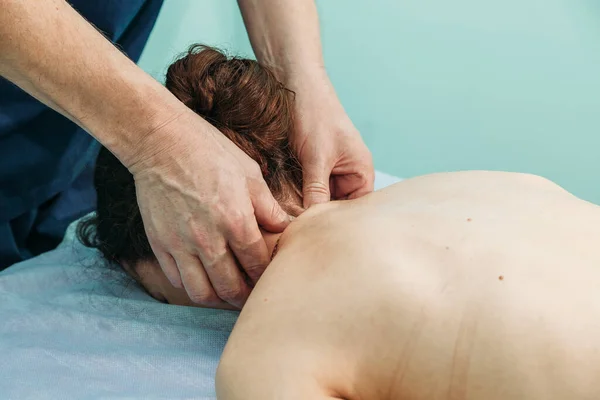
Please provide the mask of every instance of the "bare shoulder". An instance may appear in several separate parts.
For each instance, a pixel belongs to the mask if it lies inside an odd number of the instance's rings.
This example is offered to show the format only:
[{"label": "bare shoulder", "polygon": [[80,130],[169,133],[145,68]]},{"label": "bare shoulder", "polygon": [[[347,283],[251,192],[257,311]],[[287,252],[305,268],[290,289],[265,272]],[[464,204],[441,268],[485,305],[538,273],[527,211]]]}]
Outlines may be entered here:
[{"label": "bare shoulder", "polygon": [[[483,394],[477,398],[552,398],[540,396],[504,396],[508,393],[523,394],[532,387],[568,388],[551,374],[536,376],[535,386],[518,380],[532,375],[530,366],[568,364],[572,382],[591,380],[592,373],[584,373],[576,365],[597,365],[597,358],[587,358],[590,353],[574,347],[598,350],[594,341],[600,329],[594,321],[600,307],[591,294],[598,276],[595,267],[600,257],[593,242],[600,242],[600,213],[548,180],[534,175],[483,171],[432,174],[404,181],[360,199],[313,207],[292,223],[281,238],[279,253],[254,289],[228,342],[217,373],[218,400],[391,398],[378,393],[380,388],[395,388],[395,393],[422,393],[421,398],[432,398],[431,393],[455,393],[447,389],[459,381],[457,396],[463,391],[463,377]],[[456,360],[470,367],[456,373]],[[549,355],[549,348],[558,349],[555,357]],[[501,383],[507,392],[496,390]]]},{"label": "bare shoulder", "polygon": [[302,400],[309,399],[322,400],[345,399],[326,389],[322,382],[309,368],[311,361],[316,355],[311,355],[304,353],[305,349],[294,345],[293,341],[283,341],[281,337],[275,332],[281,328],[281,324],[276,324],[271,327],[264,327],[263,332],[274,331],[270,341],[262,341],[265,337],[262,333],[254,334],[247,329],[247,323],[235,330],[221,358],[217,371],[215,380],[217,400]]},{"label": "bare shoulder", "polygon": [[412,204],[431,205],[451,202],[454,208],[458,202],[464,205],[487,208],[495,212],[503,212],[507,208],[502,204],[506,202],[515,206],[519,203],[528,204],[540,203],[550,206],[558,201],[563,201],[571,205],[584,202],[557,184],[543,177],[531,174],[494,171],[465,171],[459,172],[438,173],[411,178],[392,185],[380,191],[371,194],[370,202],[391,203],[408,205]]},{"label": "bare shoulder", "polygon": [[311,399],[322,400],[340,399],[336,397],[331,397],[317,388],[313,387],[300,377],[293,384],[286,379],[281,379],[281,369],[278,373],[274,368],[264,369],[255,363],[249,364],[245,361],[244,354],[236,354],[234,359],[230,356],[221,360],[216,376],[216,388],[217,400],[276,400],[280,399],[299,400]]},{"label": "bare shoulder", "polygon": [[437,187],[441,189],[449,187],[483,187],[524,186],[534,188],[540,188],[553,189],[565,192],[567,191],[556,183],[544,177],[535,174],[498,171],[475,170],[471,171],[465,171],[434,173],[415,177],[407,179],[390,186],[390,188],[427,187]]}]

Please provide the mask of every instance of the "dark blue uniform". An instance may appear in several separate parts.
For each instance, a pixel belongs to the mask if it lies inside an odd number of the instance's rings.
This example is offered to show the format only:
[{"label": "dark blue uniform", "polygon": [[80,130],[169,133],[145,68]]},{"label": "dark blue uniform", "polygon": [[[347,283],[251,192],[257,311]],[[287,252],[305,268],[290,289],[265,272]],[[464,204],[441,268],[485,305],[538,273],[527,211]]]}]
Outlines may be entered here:
[{"label": "dark blue uniform", "polygon": [[[95,195],[92,184],[93,164],[100,145],[83,130],[59,114],[45,106],[9,82],[0,78],[0,270],[20,261],[52,249],[59,244],[69,223],[95,209]],[[156,20],[163,0],[70,0],[70,4],[124,51],[133,60],[137,62]]]}]

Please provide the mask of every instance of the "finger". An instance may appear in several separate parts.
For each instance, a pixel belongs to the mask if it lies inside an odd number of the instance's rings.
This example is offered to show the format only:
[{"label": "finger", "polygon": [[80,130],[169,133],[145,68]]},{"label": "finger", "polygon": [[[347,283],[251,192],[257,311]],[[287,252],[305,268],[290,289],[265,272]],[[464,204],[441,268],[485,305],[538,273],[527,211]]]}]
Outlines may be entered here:
[{"label": "finger", "polygon": [[363,196],[373,191],[374,187],[374,169],[366,167],[360,172],[347,173],[336,175],[332,175],[330,182],[332,194],[332,199],[338,200],[355,199]]},{"label": "finger", "polygon": [[234,233],[232,238],[229,243],[230,247],[235,255],[242,268],[254,284],[256,283],[266,268],[270,261],[270,255],[264,239],[259,229],[254,220],[241,224],[237,229],[243,230]]},{"label": "finger", "polygon": [[[255,190],[252,191],[251,196],[252,205],[254,209],[254,215],[258,224],[266,230],[273,233],[280,233],[288,226],[291,221],[291,217],[282,209],[279,203],[275,200],[266,183],[262,182],[257,184]],[[245,224],[256,225],[256,223],[245,220]],[[255,229],[259,229],[257,225]]]},{"label": "finger", "polygon": [[330,196],[330,200],[337,199],[341,196],[338,194],[339,190],[337,189],[336,182],[336,176],[334,175],[330,175],[329,180]]},{"label": "finger", "polygon": [[366,178],[367,182],[365,186],[365,188],[369,193],[373,191],[374,191],[375,176],[375,172],[373,164],[371,163],[367,168],[367,176]]},{"label": "finger", "polygon": [[373,182],[365,181],[363,185],[354,191],[349,194],[348,194],[347,198],[351,200],[352,199],[356,199],[361,197],[374,191],[374,186]]},{"label": "finger", "polygon": [[375,172],[372,163],[367,169],[365,174],[363,176],[364,183],[362,186],[349,196],[352,199],[361,197],[374,191]]},{"label": "finger", "polygon": [[188,296],[193,303],[208,307],[215,307],[222,303],[213,288],[205,270],[199,258],[189,254],[184,254],[177,257],[177,265],[179,269],[183,285]]},{"label": "finger", "polygon": [[161,251],[154,251],[156,257],[163,272],[171,284],[176,288],[182,288],[183,286],[182,279],[176,262],[174,258],[168,253]]},{"label": "finger", "polygon": [[201,255],[201,259],[208,277],[217,296],[224,301],[232,305],[241,309],[245,303],[251,291],[243,276],[242,272],[238,267],[232,252],[227,246],[224,246],[224,251],[217,256],[209,260],[204,260]]},{"label": "finger", "polygon": [[317,164],[304,166],[303,175],[303,199],[304,207],[307,208],[315,204],[325,203],[329,201],[331,197],[330,191],[329,180],[331,173],[331,169],[322,164],[318,163]]}]

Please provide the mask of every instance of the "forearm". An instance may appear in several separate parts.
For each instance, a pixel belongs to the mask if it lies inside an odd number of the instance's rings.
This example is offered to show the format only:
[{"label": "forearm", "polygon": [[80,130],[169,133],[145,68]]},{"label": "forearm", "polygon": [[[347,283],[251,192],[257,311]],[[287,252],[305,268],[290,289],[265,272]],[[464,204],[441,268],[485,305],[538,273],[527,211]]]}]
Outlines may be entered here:
[{"label": "forearm", "polygon": [[117,49],[63,0],[26,1],[12,0],[0,0],[0,75],[11,81],[38,99],[83,127],[119,157],[126,165],[131,162],[143,138],[182,110],[182,106],[165,88],[144,72]]},{"label": "forearm", "polygon": [[287,81],[295,75],[313,74],[324,70],[317,11],[314,0],[238,0],[239,4],[252,46],[258,61],[274,70],[280,80]]}]

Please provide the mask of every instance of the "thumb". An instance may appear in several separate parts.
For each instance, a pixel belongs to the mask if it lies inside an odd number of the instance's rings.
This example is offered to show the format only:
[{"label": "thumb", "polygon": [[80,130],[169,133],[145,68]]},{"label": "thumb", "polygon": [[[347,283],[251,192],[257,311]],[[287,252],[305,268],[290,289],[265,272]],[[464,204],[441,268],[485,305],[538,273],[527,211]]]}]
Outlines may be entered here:
[{"label": "thumb", "polygon": [[323,165],[314,164],[309,168],[305,168],[303,174],[303,199],[304,207],[307,208],[315,204],[325,203],[329,201],[331,197],[329,183],[330,170]]},{"label": "thumb", "polygon": [[291,217],[282,209],[279,203],[275,200],[266,183],[262,183],[257,189],[252,198],[252,202],[254,209],[256,219],[259,225],[266,230],[272,233],[281,233],[288,226],[291,221]]}]

